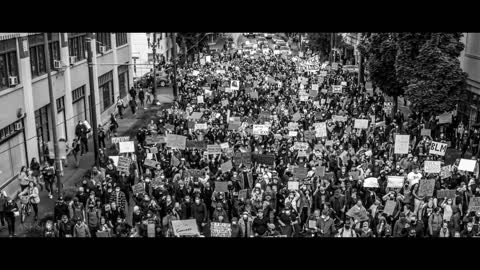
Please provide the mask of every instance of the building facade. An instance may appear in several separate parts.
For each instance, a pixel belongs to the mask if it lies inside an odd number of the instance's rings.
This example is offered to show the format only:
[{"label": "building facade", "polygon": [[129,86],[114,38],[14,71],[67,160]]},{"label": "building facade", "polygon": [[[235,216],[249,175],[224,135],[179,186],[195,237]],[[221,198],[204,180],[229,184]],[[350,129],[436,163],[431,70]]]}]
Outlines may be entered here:
[{"label": "building facade", "polygon": [[[133,84],[133,66],[129,65],[132,58],[130,33],[94,33],[94,38],[87,41],[87,33],[49,33],[48,38],[50,59],[46,59],[44,51],[44,33],[0,33],[0,107],[2,111],[0,115],[0,188],[10,194],[18,188],[18,184],[14,181],[22,166],[28,166],[33,157],[43,162],[44,144],[52,141],[53,128],[57,129],[58,138],[66,140],[70,146],[75,136],[75,127],[79,121],[87,120],[92,123],[91,102],[91,95],[94,94],[96,99],[97,123],[108,123],[110,114],[115,111],[117,97],[126,98],[129,89]],[[53,124],[50,116],[50,105],[48,82],[46,71],[46,61],[50,61],[52,85],[58,122]],[[94,85],[90,87],[87,59],[87,42],[92,42]]]}]

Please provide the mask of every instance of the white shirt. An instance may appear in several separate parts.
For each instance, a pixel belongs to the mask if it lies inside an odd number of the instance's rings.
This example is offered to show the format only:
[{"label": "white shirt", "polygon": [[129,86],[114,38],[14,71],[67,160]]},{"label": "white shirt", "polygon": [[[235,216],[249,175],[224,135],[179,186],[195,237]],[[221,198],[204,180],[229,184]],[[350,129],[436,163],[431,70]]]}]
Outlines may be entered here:
[{"label": "white shirt", "polygon": [[407,175],[407,180],[409,181],[409,185],[411,186],[417,183],[419,183],[419,181],[422,177],[422,174],[420,173],[415,174],[413,171],[411,172]]}]

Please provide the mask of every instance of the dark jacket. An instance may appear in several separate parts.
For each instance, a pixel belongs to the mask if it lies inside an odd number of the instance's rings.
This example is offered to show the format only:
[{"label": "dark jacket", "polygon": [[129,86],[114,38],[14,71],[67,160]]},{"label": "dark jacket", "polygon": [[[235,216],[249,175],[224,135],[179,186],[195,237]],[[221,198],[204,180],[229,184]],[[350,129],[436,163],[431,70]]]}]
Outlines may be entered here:
[{"label": "dark jacket", "polygon": [[252,227],[253,232],[259,235],[260,236],[264,235],[267,231],[268,229],[267,225],[268,217],[264,216],[261,220],[259,217],[257,217],[253,220]]},{"label": "dark jacket", "polygon": [[54,218],[56,221],[60,220],[63,215],[68,215],[66,216],[70,218],[70,213],[68,205],[64,203],[60,203],[62,204],[56,204],[54,208]]},{"label": "dark jacket", "polygon": [[206,223],[208,220],[208,211],[206,206],[205,203],[200,203],[198,206],[195,202],[193,205],[192,203],[192,217],[196,219],[197,223]]}]

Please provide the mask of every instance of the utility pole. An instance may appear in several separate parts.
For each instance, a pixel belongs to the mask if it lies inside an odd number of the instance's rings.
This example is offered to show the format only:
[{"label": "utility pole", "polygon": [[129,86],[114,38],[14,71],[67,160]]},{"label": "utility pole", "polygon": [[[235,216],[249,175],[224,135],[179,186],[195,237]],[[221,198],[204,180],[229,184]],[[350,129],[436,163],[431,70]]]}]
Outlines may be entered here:
[{"label": "utility pole", "polygon": [[153,55],[153,87],[152,91],[153,99],[152,103],[155,104],[157,103],[156,86],[156,51],[157,43],[156,32],[154,32],[153,35],[152,51]]},{"label": "utility pole", "polygon": [[359,49],[358,51],[358,44],[360,43],[362,34],[360,32],[358,35],[357,45],[357,49],[359,54],[358,64],[359,68],[358,81],[359,85],[364,85],[364,72],[363,57],[362,53]]},{"label": "utility pole", "polygon": [[92,42],[93,39],[93,44],[96,44],[96,38],[94,33],[87,33],[87,45],[88,57],[87,55],[88,60],[89,84],[90,89],[91,105],[91,113],[93,134],[93,138],[94,146],[93,145],[95,161],[95,166],[99,166],[98,145],[98,123],[97,125],[96,101],[94,89],[94,83],[95,77],[94,79],[93,64],[93,57],[97,57],[93,55]]},{"label": "utility pole", "polygon": [[329,58],[330,63],[333,63],[333,37],[334,33],[331,33],[330,38],[330,43],[331,47],[330,54],[330,60]]},{"label": "utility pole", "polygon": [[178,99],[177,98],[177,81],[176,77],[177,71],[177,52],[176,37],[176,33],[171,33],[173,48],[173,73],[174,71],[173,78],[173,92],[174,100]]},{"label": "utility pole", "polygon": [[60,160],[57,131],[57,115],[56,100],[54,94],[51,77],[50,55],[49,50],[48,33],[44,33],[44,50],[46,67],[48,82],[49,93],[50,105],[50,109],[51,119],[53,123],[52,125],[53,129],[52,131],[53,137],[53,142],[55,159],[55,172],[57,180],[57,187],[58,197],[62,196],[61,195],[61,181],[62,165]]}]

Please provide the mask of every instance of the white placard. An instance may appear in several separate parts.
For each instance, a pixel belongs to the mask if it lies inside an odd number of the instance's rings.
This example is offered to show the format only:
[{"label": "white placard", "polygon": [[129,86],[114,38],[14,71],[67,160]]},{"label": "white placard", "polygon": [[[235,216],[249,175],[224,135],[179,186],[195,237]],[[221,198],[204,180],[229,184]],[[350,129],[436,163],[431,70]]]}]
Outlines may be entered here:
[{"label": "white placard", "polygon": [[319,89],[319,85],[317,84],[312,84],[312,90],[318,91]]},{"label": "white placard", "polygon": [[394,153],[397,154],[406,154],[408,153],[409,145],[409,135],[396,135],[395,138],[395,144]]},{"label": "white placard", "polygon": [[369,177],[364,180],[363,185],[365,187],[377,188],[379,187],[378,180],[378,179],[373,177]]},{"label": "white placard", "polygon": [[441,171],[441,162],[439,161],[428,161],[428,160],[424,162],[424,171],[427,173],[440,173]]},{"label": "white placard", "polygon": [[232,79],[230,88],[235,91],[235,90],[239,90],[239,81],[237,80],[233,80]]},{"label": "white placard", "polygon": [[193,77],[194,76],[198,76],[199,75],[199,71],[196,70],[192,72]]},{"label": "white placard", "polygon": [[320,122],[318,123],[314,123],[316,133],[316,137],[327,137],[327,135],[326,122]]},{"label": "white placard", "polygon": [[208,127],[207,123],[196,123],[194,129],[197,130],[207,130],[208,128]]},{"label": "white placard", "polygon": [[347,82],[346,81],[342,81],[341,84],[341,86],[347,86]]},{"label": "white placard", "polygon": [[302,142],[295,142],[294,147],[295,150],[299,150],[306,151],[308,148],[308,143]]},{"label": "white placard", "polygon": [[229,147],[229,146],[228,142],[224,142],[226,143],[221,143],[220,145],[221,149],[228,149]]},{"label": "white placard", "polygon": [[368,128],[368,124],[369,120],[367,119],[355,119],[354,128],[359,129],[366,129]]},{"label": "white placard", "polygon": [[253,125],[253,131],[252,129],[253,135],[268,135],[269,131],[269,127],[266,125]]},{"label": "white placard", "polygon": [[123,137],[112,137],[111,140],[112,144],[116,143],[129,141],[131,139],[127,136]]},{"label": "white placard", "polygon": [[291,137],[295,137],[299,134],[298,133],[297,131],[289,131],[289,132],[288,136]]},{"label": "white placard", "polygon": [[342,92],[342,86],[340,85],[332,85],[332,93],[337,93],[341,94]]},{"label": "white placard", "polygon": [[109,156],[109,159],[112,159],[115,166],[119,166],[118,165],[119,156]]},{"label": "white placard", "polygon": [[301,95],[299,98],[300,101],[304,101],[305,102],[309,100],[309,96],[307,95]]},{"label": "white placard", "polygon": [[197,96],[197,103],[200,103],[198,104],[203,103],[204,103],[204,97],[202,96]]},{"label": "white placard", "polygon": [[205,58],[207,63],[210,63],[211,61],[211,56],[206,56]]},{"label": "white placard", "polygon": [[435,142],[433,140],[430,146],[430,149],[429,154],[433,154],[443,156],[445,155],[447,148],[447,144],[445,143]]},{"label": "white placard", "polygon": [[476,163],[476,160],[462,159],[461,158],[458,168],[458,170],[463,171],[474,172],[475,167]]},{"label": "white placard", "polygon": [[119,153],[131,153],[135,152],[134,142],[132,141],[129,141],[125,142],[120,142],[119,145]]},{"label": "white placard", "polygon": [[402,188],[403,186],[404,181],[404,177],[402,176],[387,176],[387,187],[392,188]]}]

